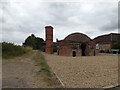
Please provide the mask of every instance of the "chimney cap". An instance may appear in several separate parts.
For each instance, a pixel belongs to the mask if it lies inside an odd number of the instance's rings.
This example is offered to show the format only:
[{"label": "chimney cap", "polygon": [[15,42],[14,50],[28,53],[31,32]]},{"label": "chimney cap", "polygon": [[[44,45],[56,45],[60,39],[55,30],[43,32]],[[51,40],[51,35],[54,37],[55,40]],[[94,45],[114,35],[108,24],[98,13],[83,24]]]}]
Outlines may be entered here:
[{"label": "chimney cap", "polygon": [[53,27],[51,26],[45,26],[45,28],[52,28],[53,30]]}]

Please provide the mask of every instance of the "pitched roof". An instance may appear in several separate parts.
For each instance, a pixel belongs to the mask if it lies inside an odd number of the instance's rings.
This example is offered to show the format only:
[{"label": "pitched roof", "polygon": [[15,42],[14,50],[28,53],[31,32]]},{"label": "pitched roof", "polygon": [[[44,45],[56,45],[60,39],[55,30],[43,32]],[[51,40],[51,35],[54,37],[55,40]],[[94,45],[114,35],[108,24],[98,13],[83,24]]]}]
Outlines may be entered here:
[{"label": "pitched roof", "polygon": [[93,41],[97,42],[95,43],[108,42],[115,42],[119,40],[120,40],[120,33],[109,33],[111,34],[107,34],[99,36],[93,39]]}]

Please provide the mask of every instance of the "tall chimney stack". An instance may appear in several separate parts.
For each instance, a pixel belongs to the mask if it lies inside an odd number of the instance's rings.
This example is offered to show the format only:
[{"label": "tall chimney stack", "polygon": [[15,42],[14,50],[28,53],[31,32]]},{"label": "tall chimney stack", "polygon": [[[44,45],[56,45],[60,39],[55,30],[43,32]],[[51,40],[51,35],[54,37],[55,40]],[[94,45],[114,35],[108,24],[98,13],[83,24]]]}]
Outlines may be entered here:
[{"label": "tall chimney stack", "polygon": [[46,37],[46,41],[45,52],[51,54],[53,53],[53,27],[51,26],[47,26],[45,27]]}]

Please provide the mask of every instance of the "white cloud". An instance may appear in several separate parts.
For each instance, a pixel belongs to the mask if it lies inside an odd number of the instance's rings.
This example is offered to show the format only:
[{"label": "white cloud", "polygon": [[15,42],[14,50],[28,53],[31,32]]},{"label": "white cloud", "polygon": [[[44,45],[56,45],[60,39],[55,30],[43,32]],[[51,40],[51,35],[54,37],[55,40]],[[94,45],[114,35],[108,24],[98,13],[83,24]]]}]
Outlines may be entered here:
[{"label": "white cloud", "polygon": [[61,3],[55,2],[38,2],[37,0],[23,1],[10,0],[6,0],[6,2],[0,2],[0,3],[2,6],[0,9],[1,11],[2,9],[3,13],[0,19],[2,24],[3,24],[3,41],[7,41],[17,43],[15,44],[20,44],[24,41],[27,36],[33,33],[34,34],[39,37],[45,38],[45,36],[44,27],[47,25],[51,25],[55,28],[54,31],[54,41],[55,41],[57,37],[60,41],[60,39],[64,39],[68,34],[76,32],[84,33],[93,38],[104,33],[117,32],[117,13],[117,4],[118,6],[117,0],[110,0],[108,1],[98,0],[98,2],[94,1],[96,0],[92,0],[91,2],[87,0],[82,0],[79,2],[59,2]]}]

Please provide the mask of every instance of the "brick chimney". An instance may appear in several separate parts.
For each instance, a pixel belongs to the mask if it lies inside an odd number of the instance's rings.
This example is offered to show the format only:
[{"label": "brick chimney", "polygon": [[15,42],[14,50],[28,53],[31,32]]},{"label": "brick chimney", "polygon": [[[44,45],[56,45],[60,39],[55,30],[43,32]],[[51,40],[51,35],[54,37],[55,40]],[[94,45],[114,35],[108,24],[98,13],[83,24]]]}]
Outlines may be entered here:
[{"label": "brick chimney", "polygon": [[46,41],[45,52],[51,54],[53,53],[53,27],[51,26],[47,26],[45,27],[46,37]]}]

